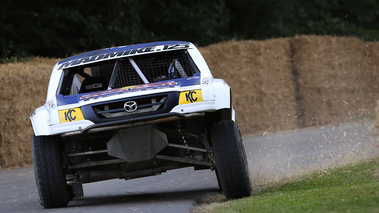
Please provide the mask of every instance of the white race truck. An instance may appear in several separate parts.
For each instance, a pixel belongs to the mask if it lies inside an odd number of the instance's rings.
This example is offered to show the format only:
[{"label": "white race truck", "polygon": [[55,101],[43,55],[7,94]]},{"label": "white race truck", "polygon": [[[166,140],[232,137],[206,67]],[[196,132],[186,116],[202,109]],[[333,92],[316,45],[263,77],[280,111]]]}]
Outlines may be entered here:
[{"label": "white race truck", "polygon": [[34,132],[32,140],[32,149],[35,177],[41,205],[46,208],[62,207],[67,205],[72,198],[83,196],[82,184],[116,178],[127,179],[156,175],[169,170],[193,166],[195,170],[206,169],[215,170],[222,191],[228,199],[239,198],[250,195],[251,187],[246,156],[239,130],[234,121],[234,113],[230,86],[223,80],[214,78],[198,49],[191,42],[177,41],[166,41],[124,46],[98,50],[77,55],[58,62],[52,71],[45,104],[34,111],[30,117]]}]

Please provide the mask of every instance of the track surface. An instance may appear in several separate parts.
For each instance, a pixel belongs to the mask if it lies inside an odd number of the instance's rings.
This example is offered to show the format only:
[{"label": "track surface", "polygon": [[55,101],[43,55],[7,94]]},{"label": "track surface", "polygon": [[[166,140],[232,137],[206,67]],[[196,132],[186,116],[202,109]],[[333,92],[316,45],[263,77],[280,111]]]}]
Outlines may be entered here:
[{"label": "track surface", "polygon": [[275,133],[263,136],[249,136],[244,138],[246,151],[248,157],[250,172],[254,185],[264,184],[268,182],[279,180],[287,177],[291,177],[305,174],[316,170],[327,169],[334,166],[344,165],[379,156],[379,144],[376,130],[374,126],[373,122],[362,122],[317,128],[311,128],[288,132]]},{"label": "track surface", "polygon": [[[295,131],[278,133],[261,136],[247,136],[243,138],[248,158],[253,185],[263,184],[284,178],[303,174],[318,169],[326,169],[332,166],[356,162],[364,159],[371,158],[378,153],[377,143],[372,122],[367,122],[344,125],[305,129]],[[176,212],[190,212],[197,202],[208,196],[220,193],[216,177],[213,171],[194,171],[190,168],[171,171],[157,176],[125,181],[121,180],[112,180],[95,183],[85,184],[84,189],[85,196],[70,202],[68,208],[52,209],[47,212]],[[36,190],[32,168],[25,168],[0,172],[0,206],[1,212],[34,212],[44,210],[38,203],[38,194]]]}]

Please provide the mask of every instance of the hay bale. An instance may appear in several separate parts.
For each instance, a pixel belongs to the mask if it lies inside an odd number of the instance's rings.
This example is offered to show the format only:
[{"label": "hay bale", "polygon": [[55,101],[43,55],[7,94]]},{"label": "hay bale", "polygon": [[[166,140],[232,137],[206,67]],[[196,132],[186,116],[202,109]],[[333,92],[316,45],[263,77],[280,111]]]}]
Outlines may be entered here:
[{"label": "hay bale", "polygon": [[301,123],[303,127],[310,126],[332,124],[374,115],[375,103],[379,98],[378,88],[379,82],[379,68],[378,43],[369,42],[365,43],[357,38],[351,37],[309,36],[301,36],[291,39],[291,47],[293,54],[293,59],[297,75],[298,98],[297,102],[299,117]]},{"label": "hay bale", "polygon": [[233,104],[236,111],[236,121],[240,127],[242,134],[261,134],[267,131],[273,132],[280,130],[287,130],[299,127],[295,116],[294,97],[294,84],[291,71],[290,50],[288,39],[272,39],[263,41],[232,41],[224,42],[208,46],[200,49],[212,72],[215,77],[224,79],[231,86],[233,94]]},{"label": "hay bale", "polygon": [[2,169],[23,167],[31,164],[31,150],[30,141],[33,133],[29,117],[33,110],[46,102],[46,91],[51,70],[54,65],[58,60],[54,59],[36,58],[27,62],[3,64],[0,65],[0,92],[0,118],[0,162]]}]

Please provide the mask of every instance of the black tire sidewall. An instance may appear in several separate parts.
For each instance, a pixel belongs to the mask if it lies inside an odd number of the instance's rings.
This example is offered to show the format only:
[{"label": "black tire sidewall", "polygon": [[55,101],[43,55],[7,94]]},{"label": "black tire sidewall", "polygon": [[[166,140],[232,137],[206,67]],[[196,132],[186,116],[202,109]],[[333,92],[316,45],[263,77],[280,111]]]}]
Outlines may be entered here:
[{"label": "black tire sidewall", "polygon": [[252,188],[248,168],[246,154],[242,143],[242,139],[237,125],[231,119],[213,124],[211,128],[211,142],[216,164],[216,174],[221,188],[227,198],[230,199],[240,198],[250,196]]},{"label": "black tire sidewall", "polygon": [[71,198],[69,194],[69,187],[67,184],[64,172],[63,171],[62,160],[61,141],[59,136],[37,136],[33,135],[32,142],[32,156],[33,160],[34,168],[35,179],[40,199],[40,203],[43,207],[47,208],[66,207]]}]

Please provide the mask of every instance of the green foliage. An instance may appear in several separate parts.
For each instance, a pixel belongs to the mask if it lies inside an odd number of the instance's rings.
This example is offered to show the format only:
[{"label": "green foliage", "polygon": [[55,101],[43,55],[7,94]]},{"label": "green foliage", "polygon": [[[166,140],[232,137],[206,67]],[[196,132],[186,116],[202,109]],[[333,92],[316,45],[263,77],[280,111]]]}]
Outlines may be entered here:
[{"label": "green foliage", "polygon": [[43,0],[28,1],[24,0],[3,0],[0,6],[0,58],[36,56],[64,57],[81,52],[105,47],[160,40],[188,40],[202,46],[233,38],[240,39],[263,39],[275,37],[293,36],[299,34],[338,35],[357,36],[363,40],[374,41],[378,40],[379,34],[379,3],[375,0],[356,1],[352,0],[328,0],[308,1],[288,0],[284,1],[274,0],[215,0],[211,1],[189,0],[185,1],[177,0],[116,0],[102,1],[98,0],[86,1],[60,0],[51,1]]},{"label": "green foliage", "polygon": [[151,0],[143,6],[140,14],[141,26],[149,32],[153,39],[164,40],[186,40],[193,41],[201,45],[205,45],[221,41],[227,38],[230,13],[223,0],[204,1],[194,0],[181,1],[179,0],[173,1]]},{"label": "green foliage", "polygon": [[241,1],[226,0],[228,8],[230,8],[232,16],[231,25],[231,29],[236,36],[244,39],[251,38],[258,39],[262,39],[274,37],[280,37],[293,36],[297,34],[337,35],[340,36],[356,36],[364,40],[373,41],[379,39],[379,30],[378,26],[379,20],[379,2],[375,0],[355,1],[357,0],[337,0],[333,1],[327,0],[308,1],[290,0],[283,1],[277,0],[261,0],[257,1],[239,0]]}]

